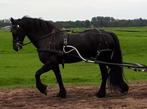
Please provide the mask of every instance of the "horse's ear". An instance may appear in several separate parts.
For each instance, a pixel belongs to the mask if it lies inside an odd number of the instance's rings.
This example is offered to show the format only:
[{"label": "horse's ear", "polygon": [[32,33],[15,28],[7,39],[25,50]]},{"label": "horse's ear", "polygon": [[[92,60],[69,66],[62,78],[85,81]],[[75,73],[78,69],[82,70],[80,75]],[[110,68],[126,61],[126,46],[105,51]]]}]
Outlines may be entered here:
[{"label": "horse's ear", "polygon": [[15,23],[15,21],[11,16],[10,20],[13,26]]}]

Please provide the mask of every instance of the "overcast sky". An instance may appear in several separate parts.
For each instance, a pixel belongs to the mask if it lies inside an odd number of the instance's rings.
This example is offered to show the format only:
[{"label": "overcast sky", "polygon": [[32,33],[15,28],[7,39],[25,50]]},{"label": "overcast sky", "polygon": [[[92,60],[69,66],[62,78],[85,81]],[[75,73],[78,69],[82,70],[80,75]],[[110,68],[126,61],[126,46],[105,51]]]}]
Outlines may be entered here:
[{"label": "overcast sky", "polygon": [[76,20],[86,20],[86,19],[90,20],[92,17],[97,16],[110,16],[115,18],[124,19],[142,18],[146,18],[147,20],[147,0],[0,0],[0,19],[13,17],[16,18],[20,18],[26,15],[30,16],[31,17],[35,17],[39,18],[40,17],[47,20],[59,21]]}]

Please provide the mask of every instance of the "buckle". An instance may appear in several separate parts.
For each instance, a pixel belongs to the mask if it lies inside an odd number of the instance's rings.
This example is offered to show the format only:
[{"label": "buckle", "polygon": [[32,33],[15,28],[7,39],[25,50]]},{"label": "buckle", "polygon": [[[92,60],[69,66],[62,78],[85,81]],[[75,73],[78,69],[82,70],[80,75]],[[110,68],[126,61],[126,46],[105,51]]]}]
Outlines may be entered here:
[{"label": "buckle", "polygon": [[67,43],[67,39],[68,35],[65,35],[64,40],[64,44],[66,47]]}]

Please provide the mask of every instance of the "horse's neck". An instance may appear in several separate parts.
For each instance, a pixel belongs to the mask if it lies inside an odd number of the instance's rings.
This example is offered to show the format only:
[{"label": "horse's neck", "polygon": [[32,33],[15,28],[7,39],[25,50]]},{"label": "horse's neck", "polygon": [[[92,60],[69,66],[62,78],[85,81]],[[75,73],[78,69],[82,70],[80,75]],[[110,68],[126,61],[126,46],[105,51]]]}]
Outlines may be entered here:
[{"label": "horse's neck", "polygon": [[30,33],[27,35],[30,40],[36,48],[44,48],[44,45],[46,45],[47,47],[48,43],[52,42],[55,36],[53,35],[55,35],[57,31],[55,30],[51,31],[53,32],[50,32],[46,33],[48,32],[42,33],[44,32],[33,33],[35,32]]},{"label": "horse's neck", "polygon": [[36,48],[39,48],[39,44],[41,39],[42,41],[43,33],[39,33],[29,32],[31,33],[27,34],[27,36],[32,43]]}]

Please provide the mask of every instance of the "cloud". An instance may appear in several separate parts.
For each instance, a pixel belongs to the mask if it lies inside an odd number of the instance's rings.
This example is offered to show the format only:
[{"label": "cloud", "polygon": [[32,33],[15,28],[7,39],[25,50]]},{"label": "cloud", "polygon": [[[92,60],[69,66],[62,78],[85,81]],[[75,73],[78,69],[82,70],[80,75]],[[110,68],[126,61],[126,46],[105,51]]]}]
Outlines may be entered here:
[{"label": "cloud", "polygon": [[0,8],[1,18],[9,18],[13,16],[14,17],[19,18],[25,15],[28,15],[34,17],[41,17],[45,19],[56,20],[76,20],[91,19],[91,17],[98,16],[110,16],[118,18],[130,18],[142,17],[147,18],[147,14],[143,13],[147,11],[147,5],[146,7],[147,1],[147,0],[1,0],[0,3]]}]

